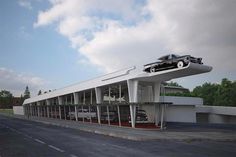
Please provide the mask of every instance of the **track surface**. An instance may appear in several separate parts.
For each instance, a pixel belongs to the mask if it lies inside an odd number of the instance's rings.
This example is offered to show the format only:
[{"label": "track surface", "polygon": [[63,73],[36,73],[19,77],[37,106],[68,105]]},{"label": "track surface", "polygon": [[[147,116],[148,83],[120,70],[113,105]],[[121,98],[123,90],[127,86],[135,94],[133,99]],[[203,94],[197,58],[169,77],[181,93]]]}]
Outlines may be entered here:
[{"label": "track surface", "polygon": [[174,156],[200,156],[198,157],[211,156],[215,157],[220,156],[234,157],[236,153],[236,142],[199,141],[177,141],[173,140],[145,141],[133,141],[95,134],[72,129],[48,125],[30,121],[7,117],[0,115],[0,157],[35,157],[44,156],[71,157],[94,156],[98,157],[115,156],[123,156],[121,157],[130,156],[142,157]]}]

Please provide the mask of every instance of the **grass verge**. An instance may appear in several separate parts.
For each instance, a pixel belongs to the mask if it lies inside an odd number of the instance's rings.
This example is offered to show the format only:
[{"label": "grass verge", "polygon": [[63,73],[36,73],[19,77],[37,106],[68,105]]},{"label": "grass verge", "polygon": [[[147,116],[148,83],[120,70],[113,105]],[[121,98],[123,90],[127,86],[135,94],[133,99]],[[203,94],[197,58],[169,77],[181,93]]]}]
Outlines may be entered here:
[{"label": "grass verge", "polygon": [[13,109],[0,109],[0,113],[3,113],[11,115],[13,114]]}]

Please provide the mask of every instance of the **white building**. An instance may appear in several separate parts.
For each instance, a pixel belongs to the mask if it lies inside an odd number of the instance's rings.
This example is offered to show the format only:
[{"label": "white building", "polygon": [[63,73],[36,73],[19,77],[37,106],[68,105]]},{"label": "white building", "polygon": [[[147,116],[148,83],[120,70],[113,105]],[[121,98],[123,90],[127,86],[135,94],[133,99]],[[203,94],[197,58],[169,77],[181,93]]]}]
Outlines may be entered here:
[{"label": "white building", "polygon": [[[189,122],[196,122],[196,106],[202,105],[202,99],[198,98],[188,98],[179,100],[178,98],[168,97],[160,98],[161,82],[177,78],[209,72],[212,70],[212,67],[200,64],[190,63],[185,67],[172,69],[149,73],[143,71],[142,67],[132,67],[125,69],[86,81],[63,88],[41,95],[31,98],[25,100],[23,105],[25,106],[25,114],[32,116],[53,117],[63,119],[71,119],[94,122],[100,123],[115,124],[117,123],[121,126],[130,124],[134,128],[137,121],[141,123],[148,122],[153,123],[157,125],[165,119],[166,121]],[[162,103],[163,101],[168,102],[173,102],[173,105],[166,105]],[[80,116],[82,112],[84,116]],[[92,113],[96,113],[95,117]],[[145,118],[145,114],[148,116]]]}]

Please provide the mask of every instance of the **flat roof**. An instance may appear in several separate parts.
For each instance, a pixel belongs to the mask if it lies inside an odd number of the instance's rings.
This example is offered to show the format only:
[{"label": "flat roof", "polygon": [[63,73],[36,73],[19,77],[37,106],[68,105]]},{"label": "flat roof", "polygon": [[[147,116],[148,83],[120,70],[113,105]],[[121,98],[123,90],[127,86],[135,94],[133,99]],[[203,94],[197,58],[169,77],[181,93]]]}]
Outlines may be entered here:
[{"label": "flat roof", "polygon": [[193,75],[204,73],[208,72],[212,70],[212,67],[205,65],[193,63],[191,63],[187,66],[182,68],[178,68],[160,71],[159,72],[149,73],[143,71],[143,67],[137,67],[135,66],[124,69],[111,73],[92,79],[75,84],[59,89],[37,96],[30,98],[25,100],[23,104],[27,104],[52,98],[65,95],[90,89],[107,85],[121,82],[129,80],[136,80],[150,82],[164,81],[168,81],[172,79],[177,78]]}]

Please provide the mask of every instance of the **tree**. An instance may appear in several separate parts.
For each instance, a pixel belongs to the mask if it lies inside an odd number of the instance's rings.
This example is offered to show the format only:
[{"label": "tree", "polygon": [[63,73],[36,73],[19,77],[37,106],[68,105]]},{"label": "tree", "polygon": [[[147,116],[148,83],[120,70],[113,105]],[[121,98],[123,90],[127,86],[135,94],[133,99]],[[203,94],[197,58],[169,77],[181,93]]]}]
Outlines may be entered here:
[{"label": "tree", "polygon": [[0,108],[8,108],[12,102],[13,95],[12,94],[10,91],[2,90],[0,93]]},{"label": "tree", "polygon": [[192,94],[194,96],[200,97],[203,98],[205,106],[206,105],[214,105],[216,92],[219,86],[220,85],[208,83],[204,83],[202,86],[198,86],[193,89]]},{"label": "tree", "polygon": [[204,83],[202,86],[199,86],[195,87],[192,93],[192,95],[203,98],[204,102],[204,105],[208,105],[227,106],[236,106],[236,81],[231,81],[225,78],[223,80],[222,78],[221,84]]},{"label": "tree", "polygon": [[30,92],[28,87],[27,85],[24,93],[24,98],[26,99],[30,98]]},{"label": "tree", "polygon": [[10,91],[2,90],[0,93],[0,97],[3,98],[9,97],[13,97],[12,93]]},{"label": "tree", "polygon": [[215,104],[218,105],[231,106],[236,105],[236,103],[235,99],[236,95],[235,90],[236,90],[235,86],[235,82],[231,82],[231,81],[225,78],[223,80],[222,78],[221,84],[216,92],[216,95]]},{"label": "tree", "polygon": [[[204,83],[203,85],[195,87],[192,92],[188,93],[166,93],[167,96],[182,96],[199,97],[203,98],[204,104],[204,105],[208,105],[227,106],[236,106],[236,81],[231,81],[225,78],[223,78],[220,84],[212,83]],[[176,86],[180,86],[178,84],[174,82],[171,82],[166,85]]]},{"label": "tree", "polygon": [[41,95],[42,93],[41,89],[40,91],[39,89],[38,95]]}]

